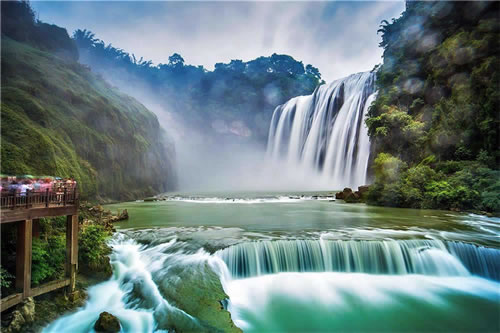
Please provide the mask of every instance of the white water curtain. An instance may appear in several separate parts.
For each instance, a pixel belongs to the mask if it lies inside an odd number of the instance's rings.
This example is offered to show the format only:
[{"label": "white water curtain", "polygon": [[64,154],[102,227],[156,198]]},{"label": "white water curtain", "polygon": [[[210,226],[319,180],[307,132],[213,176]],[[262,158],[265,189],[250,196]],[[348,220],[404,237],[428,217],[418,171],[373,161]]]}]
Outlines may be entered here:
[{"label": "white water curtain", "polygon": [[271,161],[298,170],[302,170],[304,174],[313,173],[321,178],[322,182],[330,187],[339,189],[346,186],[355,187],[365,184],[370,150],[370,144],[364,120],[369,107],[375,97],[375,74],[368,72],[355,74],[319,87],[312,95],[296,97],[275,109],[272,119],[269,134],[267,151],[268,157]]}]

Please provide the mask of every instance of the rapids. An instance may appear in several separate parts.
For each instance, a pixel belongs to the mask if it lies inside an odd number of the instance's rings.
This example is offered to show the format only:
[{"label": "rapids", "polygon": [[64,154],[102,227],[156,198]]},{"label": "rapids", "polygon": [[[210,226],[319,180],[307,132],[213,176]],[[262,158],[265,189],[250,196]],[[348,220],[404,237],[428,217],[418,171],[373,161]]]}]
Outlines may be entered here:
[{"label": "rapids", "polygon": [[211,195],[199,196],[175,194],[167,201],[127,203],[107,206],[111,209],[128,209],[131,219],[123,224],[116,224],[120,231],[111,239],[113,277],[88,289],[89,298],[85,306],[60,318],[45,328],[43,332],[92,332],[94,323],[102,311],[108,311],[119,318],[123,332],[222,331],[237,332],[239,327],[246,332],[337,331],[499,331],[498,306],[500,302],[500,253],[498,242],[500,219],[467,214],[373,207],[318,200],[328,193],[263,194]]}]

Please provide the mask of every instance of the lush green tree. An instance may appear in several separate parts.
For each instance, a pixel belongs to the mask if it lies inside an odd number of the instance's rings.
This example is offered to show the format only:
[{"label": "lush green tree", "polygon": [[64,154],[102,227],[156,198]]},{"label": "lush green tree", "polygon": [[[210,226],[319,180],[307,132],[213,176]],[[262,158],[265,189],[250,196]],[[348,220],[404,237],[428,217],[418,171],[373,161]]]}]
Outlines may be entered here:
[{"label": "lush green tree", "polygon": [[315,77],[319,80],[321,79],[321,75],[318,69],[318,68],[315,67],[309,64],[307,64],[305,70],[306,74],[311,75]]},{"label": "lush green tree", "polygon": [[[493,199],[496,190],[483,180],[490,181],[500,163],[499,144],[500,74],[500,60],[498,56],[500,35],[498,20],[500,13],[498,2],[425,2],[407,1],[405,13],[391,22],[383,21],[379,31],[383,34],[380,46],[384,48],[383,65],[376,67],[378,94],[369,112],[366,122],[374,147],[374,156],[389,154],[408,164],[408,170],[395,179],[381,178],[375,171],[376,185],[371,196],[373,203],[386,204],[377,197],[390,186],[393,191],[396,183],[402,198],[399,206],[439,208],[498,210],[497,200]],[[418,177],[425,179],[425,183],[414,183]],[[411,174],[420,174],[417,178]],[[377,158],[374,165],[377,169]]]}]

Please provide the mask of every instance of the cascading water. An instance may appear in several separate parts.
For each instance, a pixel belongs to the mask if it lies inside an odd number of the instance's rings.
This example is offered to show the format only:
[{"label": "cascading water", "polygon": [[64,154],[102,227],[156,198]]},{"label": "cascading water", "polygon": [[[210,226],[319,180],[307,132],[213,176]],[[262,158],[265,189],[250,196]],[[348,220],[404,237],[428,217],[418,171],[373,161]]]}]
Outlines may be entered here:
[{"label": "cascading water", "polygon": [[275,109],[270,126],[268,141],[267,153],[272,162],[279,163],[283,162],[285,166],[299,170],[308,175],[312,173],[317,174],[323,183],[335,188],[341,188],[345,186],[355,187],[367,183],[367,169],[370,152],[370,144],[364,119],[368,109],[375,97],[375,74],[368,72],[355,74],[319,87],[312,95],[296,97]]},{"label": "cascading water", "polygon": [[[435,240],[382,240],[378,241],[346,240],[321,240],[285,240],[245,242],[217,251],[214,256],[222,259],[226,271],[222,279],[225,292],[229,295],[228,308],[235,323],[246,332],[289,331],[327,332],[334,331],[370,332],[391,331],[451,331],[459,317],[472,318],[459,325],[460,330],[487,331],[492,329],[485,322],[497,318],[495,307],[500,299],[500,284],[490,279],[500,279],[500,250],[459,242]],[[484,312],[476,307],[484,307]]]},{"label": "cascading water", "polygon": [[[45,328],[43,332],[93,332],[93,326],[101,311],[108,311],[119,318],[123,332],[216,331],[212,324],[201,320],[177,307],[194,296],[185,292],[202,293],[213,288],[222,304],[226,304],[234,323],[246,332],[283,331],[331,331],[335,329],[343,331],[378,331],[393,327],[403,331],[450,331],[450,326],[433,326],[447,321],[456,328],[455,318],[468,318],[457,325],[465,331],[472,331],[483,326],[488,330],[497,316],[496,305],[500,298],[500,260],[500,250],[454,241],[430,240],[345,240],[313,239],[290,239],[245,241],[219,249],[211,254],[192,241],[199,233],[211,234],[215,230],[193,229],[180,237],[192,240],[183,242],[175,235],[182,230],[176,229],[163,235],[156,230],[129,233],[150,245],[142,245],[120,233],[112,242],[113,278],[91,288],[87,304],[75,313],[64,316]],[[394,314],[404,314],[406,320],[394,326]],[[423,321],[419,318],[423,315],[440,318],[436,321]],[[364,314],[361,321],[355,318],[359,310]]]},{"label": "cascading water", "polygon": [[419,274],[441,276],[468,276],[472,272],[488,278],[500,280],[500,251],[475,245],[450,241],[446,242],[438,240],[395,240],[373,241],[339,240],[290,240],[260,241],[243,243],[221,250],[216,253],[226,264],[232,277],[241,278],[284,272],[357,272],[361,273],[401,275],[406,274]]}]

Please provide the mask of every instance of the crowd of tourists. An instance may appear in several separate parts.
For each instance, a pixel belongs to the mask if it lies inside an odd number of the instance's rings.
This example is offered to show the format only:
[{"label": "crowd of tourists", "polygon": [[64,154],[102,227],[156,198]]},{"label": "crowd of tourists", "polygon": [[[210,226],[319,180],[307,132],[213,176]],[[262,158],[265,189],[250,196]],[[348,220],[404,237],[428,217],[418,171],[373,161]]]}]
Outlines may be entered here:
[{"label": "crowd of tourists", "polygon": [[48,176],[38,177],[34,177],[30,175],[18,176],[7,176],[1,175],[0,189],[2,196],[12,195],[25,196],[28,192],[35,192],[64,193],[65,189],[68,192],[76,188],[77,182],[72,178],[64,178]]}]

